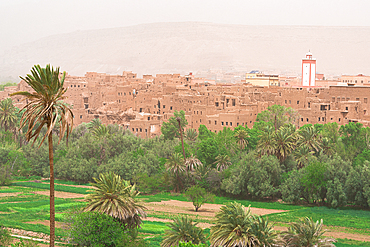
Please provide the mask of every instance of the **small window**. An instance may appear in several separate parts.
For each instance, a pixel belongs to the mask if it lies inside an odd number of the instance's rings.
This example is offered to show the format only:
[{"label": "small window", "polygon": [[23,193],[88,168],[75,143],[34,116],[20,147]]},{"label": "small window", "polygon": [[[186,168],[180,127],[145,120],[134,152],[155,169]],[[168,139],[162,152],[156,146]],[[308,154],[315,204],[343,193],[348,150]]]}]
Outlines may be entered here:
[{"label": "small window", "polygon": [[224,122],[221,122],[222,127],[224,124]]},{"label": "small window", "polygon": [[291,100],[289,100],[289,104],[291,104]]},{"label": "small window", "polygon": [[348,111],[348,107],[344,108],[347,110],[345,111]]},{"label": "small window", "polygon": [[228,122],[226,122],[226,125],[228,125]]},{"label": "small window", "polygon": [[357,98],[356,97],[356,101],[359,101],[361,99]]},{"label": "small window", "polygon": [[82,115],[80,115],[80,119],[82,119]]},{"label": "small window", "polygon": [[309,120],[307,117],[306,119],[307,123]]},{"label": "small window", "polygon": [[172,108],[174,107],[170,106],[170,110],[174,109]]},{"label": "small window", "polygon": [[140,132],[142,132],[142,128],[140,128]]},{"label": "small window", "polygon": [[138,132],[138,128],[136,128],[136,132]]},{"label": "small window", "polygon": [[318,117],[318,121],[320,121],[320,117]]},{"label": "small window", "polygon": [[367,103],[367,98],[364,98],[364,103]]},{"label": "small window", "polygon": [[335,97],[332,97],[332,102],[335,102]]},{"label": "small window", "polygon": [[215,125],[217,125],[217,121],[215,121]]},{"label": "small window", "polygon": [[297,104],[299,104],[299,101],[297,101]]},{"label": "small window", "polygon": [[135,131],[133,127],[132,129],[133,133]]},{"label": "small window", "polygon": [[232,126],[232,122],[230,122],[230,126]]},{"label": "small window", "polygon": [[302,123],[304,121],[302,117],[301,119]]},{"label": "small window", "polygon": [[163,105],[163,109],[165,109],[165,105]]},{"label": "small window", "polygon": [[342,121],[341,120],[341,118],[338,118],[338,122]]}]

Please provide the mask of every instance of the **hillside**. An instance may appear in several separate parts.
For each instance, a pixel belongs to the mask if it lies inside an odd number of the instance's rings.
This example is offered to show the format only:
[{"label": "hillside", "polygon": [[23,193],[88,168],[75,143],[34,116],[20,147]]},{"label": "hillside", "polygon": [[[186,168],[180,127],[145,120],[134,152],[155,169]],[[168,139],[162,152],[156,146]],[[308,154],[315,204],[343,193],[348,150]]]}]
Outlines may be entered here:
[{"label": "hillside", "polygon": [[300,68],[301,59],[310,48],[317,60],[318,71],[327,75],[354,74],[359,73],[370,74],[368,41],[370,37],[370,27],[321,27],[299,26],[259,26],[227,25],[207,23],[187,22],[183,23],[158,23],[108,29],[81,31],[51,36],[15,47],[0,56],[0,76],[13,76],[24,75],[36,63],[43,64],[49,63],[59,66],[73,75],[82,75],[87,71],[94,71],[112,73],[120,73],[124,70],[131,70],[140,74],[149,74],[174,72],[183,73],[212,69],[247,71],[257,69],[271,72],[300,73]]}]

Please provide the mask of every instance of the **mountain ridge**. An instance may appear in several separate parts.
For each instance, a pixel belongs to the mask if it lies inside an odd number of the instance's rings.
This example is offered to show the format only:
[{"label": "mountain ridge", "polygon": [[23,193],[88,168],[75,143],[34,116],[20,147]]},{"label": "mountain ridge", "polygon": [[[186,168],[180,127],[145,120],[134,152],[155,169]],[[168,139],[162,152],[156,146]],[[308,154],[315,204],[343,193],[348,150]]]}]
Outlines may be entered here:
[{"label": "mountain ridge", "polygon": [[43,65],[50,63],[55,66],[59,66],[72,75],[82,75],[89,71],[104,72],[114,74],[120,74],[124,70],[130,70],[138,74],[181,73],[204,71],[211,69],[221,69],[227,71],[248,71],[254,69],[279,73],[287,73],[300,74],[301,68],[301,59],[309,49],[317,59],[318,72],[335,75],[346,74],[370,73],[370,67],[367,59],[370,55],[370,50],[366,45],[370,37],[370,27],[333,27],[311,26],[265,26],[218,24],[203,22],[174,22],[172,23],[156,23],[114,28],[75,31],[70,33],[53,35],[31,42],[25,43],[4,52],[0,61],[0,76],[17,76],[26,74],[35,63]]}]

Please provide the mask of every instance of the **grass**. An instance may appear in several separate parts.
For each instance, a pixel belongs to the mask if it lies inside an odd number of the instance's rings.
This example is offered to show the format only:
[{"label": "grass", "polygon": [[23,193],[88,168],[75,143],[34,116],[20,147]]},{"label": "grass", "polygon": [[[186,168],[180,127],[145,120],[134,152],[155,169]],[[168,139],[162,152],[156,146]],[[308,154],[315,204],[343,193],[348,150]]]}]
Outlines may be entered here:
[{"label": "grass", "polygon": [[[325,224],[332,230],[366,235],[370,236],[370,231],[368,226],[370,221],[370,211],[349,208],[339,209],[333,209],[325,207],[315,207],[291,205],[277,202],[271,202],[244,200],[235,200],[232,198],[216,197],[214,203],[219,204],[225,204],[229,202],[236,201],[241,203],[246,206],[251,205],[251,207],[284,210],[290,210],[286,212],[271,214],[267,216],[271,222],[276,222],[276,225],[285,225],[306,216],[311,217],[315,220],[323,219]],[[39,224],[30,224],[26,222],[35,221],[43,221],[49,219],[49,200],[48,196],[40,195],[31,193],[31,191],[49,189],[49,184],[27,181],[25,182],[15,182],[10,186],[4,187],[0,187],[0,193],[8,193],[21,192],[16,196],[0,197],[0,217],[0,222],[8,227],[49,234],[49,227]],[[165,222],[153,222],[144,220],[144,223],[139,231],[144,240],[151,246],[160,246],[165,230],[168,228]],[[60,222],[64,220],[65,214],[69,209],[82,207],[86,203],[71,199],[64,199],[56,198],[56,220]],[[140,199],[146,202],[157,202],[171,200],[188,201],[182,194],[161,193],[154,195],[139,195]],[[71,192],[73,193],[86,194],[89,189],[69,186],[64,186],[69,182],[61,181],[55,185],[57,191]],[[370,246],[370,243],[345,239],[338,239],[336,246]],[[151,212],[147,216],[163,219],[172,219],[176,214],[164,212]],[[201,222],[212,223],[210,217],[199,217],[188,214],[196,222]],[[56,233],[58,237],[65,237],[66,233],[58,228]],[[209,228],[204,231],[209,234]]]},{"label": "grass", "polygon": [[[89,192],[87,191],[91,190],[91,189],[76,187],[60,185],[61,184],[55,184],[55,191],[59,191],[66,192],[84,194],[89,194]],[[15,186],[20,186],[33,188],[49,190],[50,189],[50,185],[48,184],[33,182],[15,182],[10,185]]]}]

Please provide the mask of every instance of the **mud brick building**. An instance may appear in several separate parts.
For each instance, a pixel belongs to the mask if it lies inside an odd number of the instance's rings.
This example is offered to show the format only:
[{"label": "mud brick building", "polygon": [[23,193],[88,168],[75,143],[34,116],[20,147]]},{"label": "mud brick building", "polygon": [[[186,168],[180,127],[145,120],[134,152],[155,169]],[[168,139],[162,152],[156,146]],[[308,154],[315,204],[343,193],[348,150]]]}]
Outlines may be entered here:
[{"label": "mud brick building", "polygon": [[[205,79],[197,78],[190,74],[185,76],[178,74],[171,74],[145,75],[139,79],[136,74],[131,72],[124,72],[120,75],[111,75],[103,73],[89,72],[81,77],[66,75],[65,84],[68,89],[66,94],[67,98],[66,102],[72,106],[75,117],[74,121],[77,125],[98,118],[105,124],[118,124],[128,129],[142,138],[149,138],[161,134],[160,129],[163,121],[167,121],[173,115],[174,111],[185,111],[188,124],[187,128],[197,129],[202,124],[212,131],[217,132],[226,127],[234,128],[239,125],[252,127],[258,113],[275,104],[279,104],[296,109],[300,116],[296,125],[336,122],[341,125],[350,122],[360,122],[366,126],[370,126],[370,89],[369,85],[370,78],[362,75],[354,76],[344,76],[339,80],[320,87],[318,82],[316,87],[287,86],[287,82],[291,78],[281,77],[283,81],[265,86],[257,86],[246,83],[217,83]],[[12,92],[21,91],[33,91],[23,80],[16,87],[5,87],[5,91],[0,92],[0,99],[8,97]],[[17,96],[12,98],[17,107],[22,107],[26,102]]]}]

